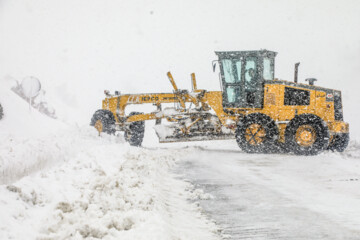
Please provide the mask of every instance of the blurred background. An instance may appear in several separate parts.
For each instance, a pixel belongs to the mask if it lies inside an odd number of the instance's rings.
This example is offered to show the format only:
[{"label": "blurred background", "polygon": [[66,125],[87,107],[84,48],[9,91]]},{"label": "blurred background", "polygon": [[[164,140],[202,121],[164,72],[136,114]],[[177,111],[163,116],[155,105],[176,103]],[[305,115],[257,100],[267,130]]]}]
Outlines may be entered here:
[{"label": "blurred background", "polygon": [[214,0],[194,0],[176,1],[154,0],[51,0],[0,0],[0,83],[9,79],[16,79],[20,81],[27,76],[35,76],[40,80],[49,100],[56,110],[58,117],[66,121],[87,124],[95,110],[101,107],[104,89],[126,93],[155,92],[168,92],[172,90],[165,73],[170,70],[180,88],[190,89],[190,72],[196,72],[199,88],[210,90],[220,90],[218,73],[212,71],[211,61],[216,59],[214,51],[256,50],[266,49],[278,52],[276,63],[275,78],[293,80],[294,62],[300,62],[299,77],[300,82],[309,77],[318,78],[316,85],[343,90],[344,119],[349,122],[352,139],[360,139],[359,87],[360,53],[360,0],[305,0],[299,1],[277,0],[230,0],[226,1]]}]

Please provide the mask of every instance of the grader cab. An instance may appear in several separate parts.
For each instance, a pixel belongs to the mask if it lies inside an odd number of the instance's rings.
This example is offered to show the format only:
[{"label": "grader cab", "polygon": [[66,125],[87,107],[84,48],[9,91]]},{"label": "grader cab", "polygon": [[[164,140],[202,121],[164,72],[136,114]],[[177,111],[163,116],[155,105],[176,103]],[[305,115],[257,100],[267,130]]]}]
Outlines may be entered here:
[{"label": "grader cab", "polygon": [[[141,146],[144,135],[145,127],[144,120],[156,120],[155,130],[161,142],[197,141],[227,139],[235,139],[242,150],[252,153],[257,152],[263,152],[286,151],[301,155],[315,155],[327,149],[335,151],[344,151],[349,141],[349,124],[343,121],[341,91],[314,86],[315,79],[307,79],[308,84],[297,83],[297,63],[294,82],[281,80],[274,78],[274,69],[276,52],[262,50],[258,51],[245,51],[215,52],[218,57],[214,64],[219,63],[222,91],[208,91],[197,88],[195,74],[191,74],[192,86],[192,91],[178,89],[170,71],[167,75],[174,89],[172,93],[128,94],[121,94],[117,91],[113,96],[105,90],[106,97],[102,103],[102,109],[96,111],[92,118],[91,123],[98,131],[112,134],[118,131],[123,131],[125,139],[133,146]],[[156,106],[156,110],[148,113],[135,112],[125,115],[125,107],[132,104],[152,104]]]}]

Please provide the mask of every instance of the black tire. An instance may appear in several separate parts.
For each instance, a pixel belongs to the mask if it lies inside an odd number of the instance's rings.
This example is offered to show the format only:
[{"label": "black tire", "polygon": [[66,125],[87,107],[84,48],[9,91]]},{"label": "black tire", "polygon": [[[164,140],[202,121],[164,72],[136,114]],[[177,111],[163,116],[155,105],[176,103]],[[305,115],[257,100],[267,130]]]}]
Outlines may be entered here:
[{"label": "black tire", "polygon": [[[242,150],[249,153],[270,153],[275,151],[276,147],[276,143],[278,139],[279,133],[278,129],[274,121],[269,116],[262,114],[258,113],[254,113],[247,116],[240,120],[237,127],[235,135],[237,143]],[[252,132],[256,130],[251,129],[252,126],[260,126],[256,132]]]},{"label": "black tire", "polygon": [[3,118],[4,114],[2,105],[0,103],[0,120]]},{"label": "black tire", "polygon": [[[143,141],[145,129],[145,122],[143,121],[139,121],[135,122],[131,122],[129,126],[125,131],[124,136],[125,140],[132,146],[140,147]],[[132,112],[128,115],[130,116],[142,114],[143,113],[137,112]]]},{"label": "black tire", "polygon": [[344,133],[336,135],[335,135],[329,147],[329,150],[333,151],[342,152],[346,149],[348,145],[350,140],[349,133]]},{"label": "black tire", "polygon": [[90,124],[91,126],[95,126],[96,122],[100,121],[102,125],[102,132],[104,132],[108,134],[114,134],[116,130],[115,127],[116,120],[112,112],[108,110],[100,109],[95,112],[91,120]]},{"label": "black tire", "polygon": [[[319,117],[315,115],[311,114],[300,114],[302,115],[295,116],[289,123],[286,128],[285,133],[285,144],[289,151],[294,153],[298,155],[314,155],[318,154],[329,147],[329,130],[325,122]],[[301,131],[302,127],[304,129],[311,134],[308,142],[301,142],[299,137],[297,137],[297,131]],[[298,134],[300,137],[300,132]]]}]

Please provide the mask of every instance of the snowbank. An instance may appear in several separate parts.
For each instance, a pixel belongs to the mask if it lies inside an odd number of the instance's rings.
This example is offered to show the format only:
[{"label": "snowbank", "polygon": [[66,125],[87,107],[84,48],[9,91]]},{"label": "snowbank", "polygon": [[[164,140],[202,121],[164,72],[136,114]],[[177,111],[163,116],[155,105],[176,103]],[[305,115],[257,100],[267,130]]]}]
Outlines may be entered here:
[{"label": "snowbank", "polygon": [[[135,148],[129,147],[118,138],[106,136],[98,138],[93,129],[73,130],[73,138],[81,140],[81,144],[72,139],[72,143],[79,147],[76,152],[70,153],[65,150],[63,154],[62,164],[54,168],[25,177],[15,183],[0,186],[0,196],[2,217],[0,221],[0,239],[75,239],[92,238],[115,239],[217,239],[215,224],[208,220],[201,214],[197,205],[188,201],[198,195],[198,191],[191,192],[191,185],[179,179],[168,170],[176,163],[176,156],[185,150],[174,150],[170,151]],[[33,146],[40,151],[41,145]]]}]

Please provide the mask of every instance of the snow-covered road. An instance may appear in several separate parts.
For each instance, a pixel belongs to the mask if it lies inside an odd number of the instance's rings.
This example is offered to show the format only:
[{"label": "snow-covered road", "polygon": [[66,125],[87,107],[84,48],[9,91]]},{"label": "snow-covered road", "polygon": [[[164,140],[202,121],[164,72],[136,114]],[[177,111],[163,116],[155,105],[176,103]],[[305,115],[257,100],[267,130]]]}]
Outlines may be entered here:
[{"label": "snow-covered road", "polygon": [[306,157],[283,155],[244,154],[236,149],[236,144],[230,141],[226,141],[219,144],[211,144],[204,147],[194,148],[191,155],[185,156],[178,167],[178,171],[198,188],[203,189],[205,193],[210,193],[214,198],[200,200],[201,206],[223,229],[223,233],[231,239],[337,239],[360,239],[360,150],[353,144],[344,154],[332,153],[325,153],[318,156]]}]

